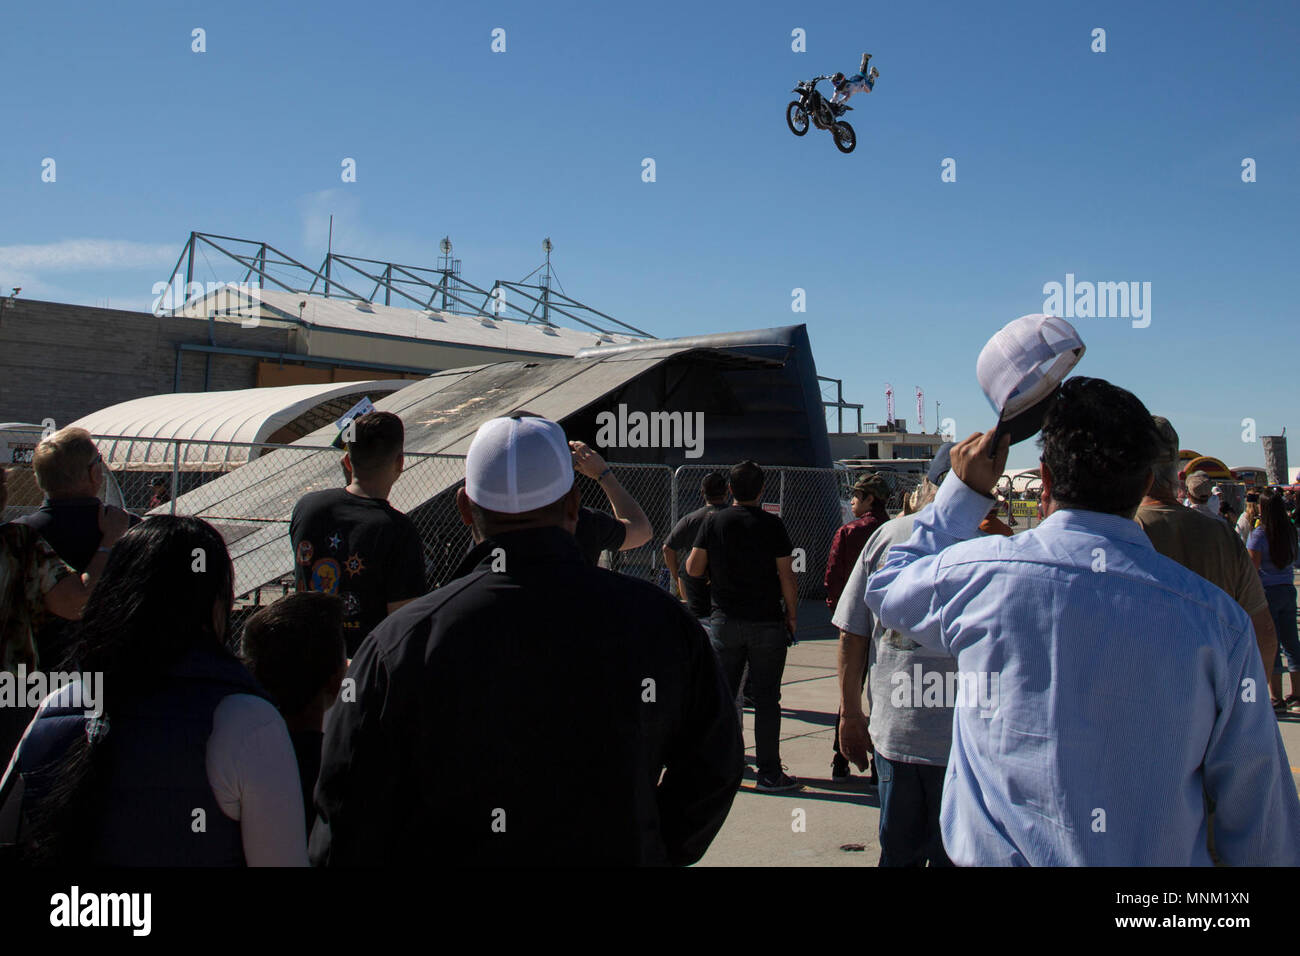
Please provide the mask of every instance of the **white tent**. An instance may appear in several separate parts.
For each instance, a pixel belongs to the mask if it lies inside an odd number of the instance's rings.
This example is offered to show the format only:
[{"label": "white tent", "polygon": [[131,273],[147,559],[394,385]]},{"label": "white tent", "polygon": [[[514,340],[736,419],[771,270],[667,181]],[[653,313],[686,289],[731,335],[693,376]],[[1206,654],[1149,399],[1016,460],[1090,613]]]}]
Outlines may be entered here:
[{"label": "white tent", "polygon": [[102,409],[72,423],[94,435],[107,465],[114,470],[145,471],[171,470],[179,455],[179,469],[186,471],[226,471],[258,456],[258,443],[292,441],[337,419],[364,396],[376,401],[412,383],[408,380],[374,380],[300,385],[198,393],[168,393],[135,399]]}]

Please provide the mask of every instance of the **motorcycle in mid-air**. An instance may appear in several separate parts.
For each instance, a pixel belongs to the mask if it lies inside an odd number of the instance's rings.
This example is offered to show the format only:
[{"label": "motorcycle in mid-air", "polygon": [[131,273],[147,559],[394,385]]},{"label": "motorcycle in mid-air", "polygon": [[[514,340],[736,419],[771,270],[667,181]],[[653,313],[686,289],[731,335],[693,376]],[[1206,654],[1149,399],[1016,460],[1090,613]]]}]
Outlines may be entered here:
[{"label": "motorcycle in mid-air", "polygon": [[853,107],[844,104],[833,104],[815,88],[820,80],[829,80],[831,75],[822,75],[807,81],[800,81],[792,92],[799,94],[801,99],[789,103],[787,109],[787,123],[793,135],[802,136],[808,132],[810,124],[832,132],[837,149],[844,153],[851,153],[856,145],[856,135],[851,125],[838,119]]}]

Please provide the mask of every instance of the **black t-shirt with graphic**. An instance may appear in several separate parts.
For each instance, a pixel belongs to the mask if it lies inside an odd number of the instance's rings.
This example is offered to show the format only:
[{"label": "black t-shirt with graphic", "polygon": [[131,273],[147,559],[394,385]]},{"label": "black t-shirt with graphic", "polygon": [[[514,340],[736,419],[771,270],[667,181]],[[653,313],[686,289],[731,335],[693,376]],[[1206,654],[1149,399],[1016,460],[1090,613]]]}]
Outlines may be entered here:
[{"label": "black t-shirt with graphic", "polygon": [[337,594],[343,600],[344,634],[348,656],[352,656],[363,639],[387,614],[387,604],[419,597],[427,591],[422,540],[412,521],[384,500],[361,497],[340,488],[308,493],[296,503],[290,523],[297,589]]}]

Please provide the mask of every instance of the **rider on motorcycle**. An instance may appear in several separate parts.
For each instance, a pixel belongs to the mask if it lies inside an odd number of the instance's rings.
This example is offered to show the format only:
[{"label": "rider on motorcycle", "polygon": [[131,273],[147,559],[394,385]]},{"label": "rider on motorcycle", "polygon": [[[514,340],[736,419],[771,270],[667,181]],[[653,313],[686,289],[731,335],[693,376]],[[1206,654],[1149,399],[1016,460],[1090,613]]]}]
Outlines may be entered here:
[{"label": "rider on motorcycle", "polygon": [[872,67],[868,70],[871,54],[863,53],[859,73],[846,78],[842,72],[837,72],[830,78],[835,91],[830,100],[832,107],[842,106],[855,92],[866,92],[870,93],[873,89],[875,80],[879,74],[877,69]]}]

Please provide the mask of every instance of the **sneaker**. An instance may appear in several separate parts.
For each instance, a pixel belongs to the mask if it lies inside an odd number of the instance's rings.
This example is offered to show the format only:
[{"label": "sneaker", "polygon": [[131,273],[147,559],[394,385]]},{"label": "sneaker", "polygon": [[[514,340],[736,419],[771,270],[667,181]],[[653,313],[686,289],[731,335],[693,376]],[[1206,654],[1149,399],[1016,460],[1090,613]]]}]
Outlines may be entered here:
[{"label": "sneaker", "polygon": [[765,792],[782,792],[797,789],[802,786],[796,778],[781,771],[775,774],[767,775],[759,774],[756,785],[756,789]]},{"label": "sneaker", "polygon": [[852,772],[846,757],[840,754],[836,754],[832,760],[831,777],[832,781],[839,783],[846,782],[852,778]]}]

